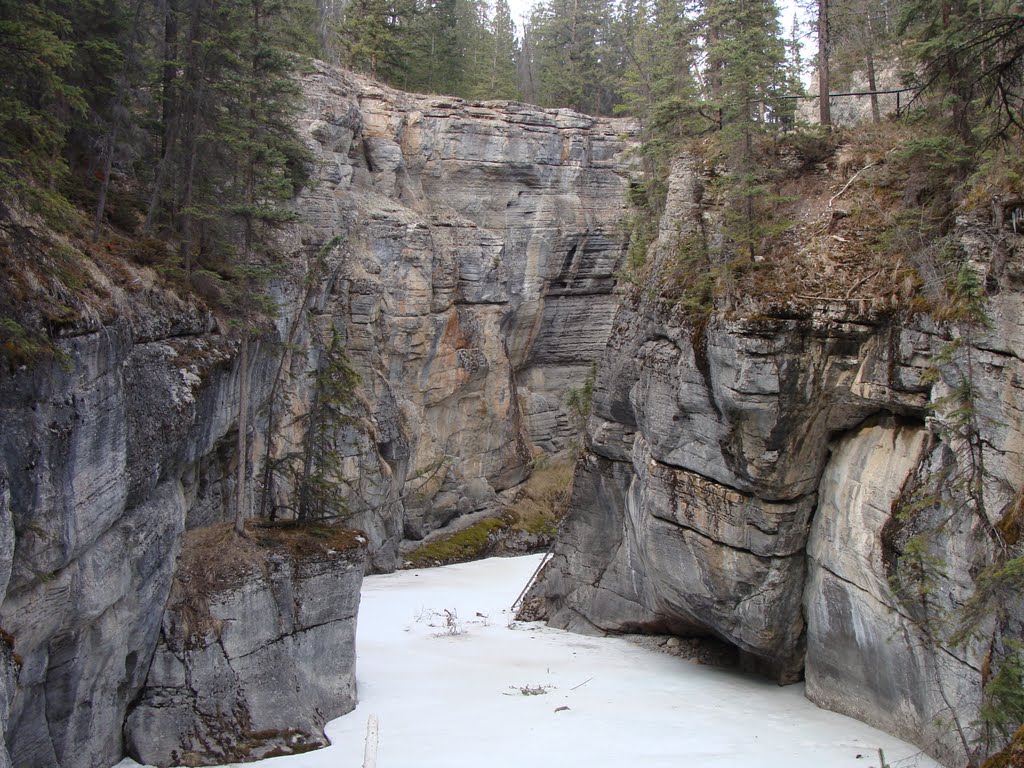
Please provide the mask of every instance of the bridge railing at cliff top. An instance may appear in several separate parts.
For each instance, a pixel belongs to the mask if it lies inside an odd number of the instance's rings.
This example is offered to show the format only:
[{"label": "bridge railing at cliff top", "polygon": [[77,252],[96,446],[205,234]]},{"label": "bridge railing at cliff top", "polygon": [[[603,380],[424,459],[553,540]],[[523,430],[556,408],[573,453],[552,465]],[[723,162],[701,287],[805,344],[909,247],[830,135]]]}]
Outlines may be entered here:
[{"label": "bridge railing at cliff top", "polygon": [[[900,88],[830,93],[829,98],[832,125],[850,127],[870,121],[879,122],[883,119],[893,117],[898,118],[904,115],[913,99],[914,88]],[[772,97],[769,103],[751,102],[752,106],[760,110],[762,121],[786,130],[794,126],[796,122],[815,124],[819,122],[819,96],[784,95]],[[795,109],[782,110],[777,107],[784,102],[795,102]],[[723,125],[722,110],[718,110],[718,129]]]},{"label": "bridge railing at cliff top", "polygon": [[[869,90],[829,93],[829,99],[831,118],[834,125],[851,126],[871,121],[877,122],[886,117],[901,117],[906,111],[913,98],[914,89],[910,88]],[[781,98],[797,100],[797,117],[807,122],[817,123],[819,111],[819,96],[794,96]]]}]

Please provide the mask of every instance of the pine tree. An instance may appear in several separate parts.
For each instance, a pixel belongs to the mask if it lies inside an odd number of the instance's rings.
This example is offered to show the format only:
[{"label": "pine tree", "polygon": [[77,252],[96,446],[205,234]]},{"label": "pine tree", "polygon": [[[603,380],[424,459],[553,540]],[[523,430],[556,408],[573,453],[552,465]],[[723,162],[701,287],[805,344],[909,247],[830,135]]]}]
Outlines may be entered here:
[{"label": "pine tree", "polygon": [[42,213],[53,222],[68,216],[72,209],[59,188],[69,172],[63,153],[71,115],[84,115],[88,108],[80,90],[67,82],[65,73],[75,60],[75,45],[68,40],[73,30],[68,19],[50,8],[48,3],[31,0],[0,0],[0,76],[4,85],[0,90],[0,226],[8,229],[13,208],[20,206]]},{"label": "pine tree", "polygon": [[241,173],[241,182],[235,194],[236,201],[231,211],[242,223],[244,252],[250,258],[256,243],[269,243],[269,234],[256,231],[261,227],[273,226],[293,218],[293,214],[282,209],[281,203],[295,197],[304,180],[308,153],[292,127],[303,97],[293,75],[296,64],[295,55],[289,50],[288,43],[294,41],[294,21],[301,8],[294,0],[241,0],[236,17],[247,28],[244,58],[238,63],[233,90],[236,98],[225,113],[227,120],[220,132],[234,141]]},{"label": "pine tree", "polygon": [[460,36],[460,0],[428,0],[418,7],[410,38],[416,43],[406,53],[407,65],[404,79],[398,84],[405,88],[416,91],[457,95],[461,89],[464,70],[462,43]]},{"label": "pine tree", "polygon": [[493,58],[491,52],[494,46],[486,0],[457,0],[457,54],[459,58],[460,68],[457,87],[450,92],[465,98],[473,98],[479,93],[479,84],[485,77]]},{"label": "pine tree", "polygon": [[706,52],[709,68],[715,72],[715,88],[713,104],[721,117],[721,127],[717,139],[719,158],[728,171],[719,181],[726,204],[724,231],[735,250],[752,260],[756,257],[760,242],[774,225],[764,207],[770,203],[759,146],[767,123],[775,119],[779,111],[780,84],[785,82],[785,47],[781,37],[777,8],[773,0],[706,0],[702,19],[708,39]]},{"label": "pine tree", "polygon": [[532,19],[525,19],[523,25],[523,32],[517,69],[517,78],[520,91],[525,101],[532,104],[539,104],[539,76],[537,70],[537,58]]},{"label": "pine tree", "polygon": [[139,104],[147,98],[150,82],[152,57],[148,51],[146,38],[153,24],[150,0],[86,0],[82,2],[67,2],[68,14],[78,38],[76,57],[69,78],[82,92],[90,107],[85,119],[71,124],[68,150],[85,194],[95,195],[92,239],[97,241],[106,216],[114,171],[118,168],[122,175],[131,174],[131,162],[144,151],[145,137]]},{"label": "pine tree", "polygon": [[412,44],[411,38],[416,12],[413,0],[352,0],[344,9],[338,31],[341,62],[346,66],[390,83],[396,83],[409,69],[409,57]]},{"label": "pine tree", "polygon": [[177,239],[185,274],[191,274],[196,263],[216,267],[250,259],[255,244],[268,242],[268,233],[255,231],[283,221],[280,203],[295,194],[304,177],[306,152],[292,124],[302,99],[292,74],[297,64],[295,49],[308,48],[312,26],[304,0],[184,0],[168,4],[164,22],[164,65],[162,69],[162,149],[153,180],[146,228],[160,228]]},{"label": "pine tree", "polygon": [[507,0],[497,0],[492,17],[487,18],[482,7],[477,7],[478,20],[472,24],[466,43],[468,54],[464,63],[464,76],[460,95],[478,99],[500,98],[521,99],[517,71],[520,45],[516,39],[515,28]]},{"label": "pine tree", "polygon": [[607,44],[611,36],[612,4],[606,0],[550,0],[537,6],[531,19],[531,31],[534,47],[534,69],[537,74],[539,102],[544,106],[567,107],[590,114],[610,114],[616,101],[615,80],[613,76]]},{"label": "pine tree", "polygon": [[477,98],[494,99],[518,99],[522,98],[518,83],[517,70],[518,66],[519,50],[515,27],[507,0],[496,0],[493,16],[490,22],[489,44],[483,64],[480,70],[483,76],[479,78],[474,94]]}]

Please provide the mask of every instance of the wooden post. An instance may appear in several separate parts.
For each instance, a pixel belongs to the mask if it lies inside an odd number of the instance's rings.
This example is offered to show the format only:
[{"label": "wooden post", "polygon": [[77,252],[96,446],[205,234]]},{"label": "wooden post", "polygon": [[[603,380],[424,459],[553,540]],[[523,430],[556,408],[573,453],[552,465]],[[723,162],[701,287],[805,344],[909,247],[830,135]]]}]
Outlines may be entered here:
[{"label": "wooden post", "polygon": [[376,768],[377,762],[377,753],[379,733],[379,723],[376,715],[371,714],[368,718],[363,768]]}]

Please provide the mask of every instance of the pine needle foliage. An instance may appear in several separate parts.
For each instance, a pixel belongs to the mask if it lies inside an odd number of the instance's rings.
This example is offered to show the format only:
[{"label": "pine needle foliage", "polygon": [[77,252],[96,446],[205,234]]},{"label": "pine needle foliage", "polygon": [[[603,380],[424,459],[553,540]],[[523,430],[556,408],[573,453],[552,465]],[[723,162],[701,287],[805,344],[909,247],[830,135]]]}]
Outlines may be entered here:
[{"label": "pine needle foliage", "polygon": [[339,333],[332,328],[329,342],[320,349],[311,380],[311,399],[308,407],[293,424],[300,436],[299,444],[271,461],[268,467],[268,475],[275,484],[283,483],[290,501],[271,510],[271,519],[287,509],[298,522],[332,519],[344,519],[351,512],[345,500],[349,483],[343,468],[345,433],[356,424],[352,414],[359,377],[350,364]]}]

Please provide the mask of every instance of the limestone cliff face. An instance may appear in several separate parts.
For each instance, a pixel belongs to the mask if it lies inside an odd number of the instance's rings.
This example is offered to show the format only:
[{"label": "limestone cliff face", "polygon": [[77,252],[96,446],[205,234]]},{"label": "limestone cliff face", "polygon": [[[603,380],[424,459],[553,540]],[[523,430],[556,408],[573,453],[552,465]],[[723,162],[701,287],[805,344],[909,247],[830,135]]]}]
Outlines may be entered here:
[{"label": "limestone cliff face", "polygon": [[[938,640],[913,595],[894,593],[893,578],[910,558],[914,534],[934,529],[926,546],[943,561],[934,574],[931,610],[951,613],[968,600],[978,568],[994,555],[987,531],[1012,509],[1020,482],[1022,381],[1021,274],[1024,252],[1016,235],[963,224],[962,245],[993,290],[988,309],[994,325],[962,346],[975,368],[975,405],[986,446],[985,521],[963,508],[941,523],[931,506],[908,522],[904,512],[932,477],[954,478],[966,471],[962,438],[943,399],[963,377],[958,364],[937,365],[937,382],[924,373],[950,341],[951,331],[918,316],[905,319],[858,310],[856,303],[820,302],[809,309],[755,313],[720,312],[697,324],[665,303],[639,291],[622,303],[600,366],[586,451],[577,468],[570,513],[551,562],[528,598],[555,625],[583,631],[657,631],[718,637],[738,646],[749,666],[789,683],[805,675],[810,699],[898,734],[955,764],[962,751],[954,726],[941,716],[953,706],[967,724],[979,711],[985,645],[977,640],[958,647]],[[673,169],[665,221],[651,256],[664,262],[700,221],[693,164],[681,159]],[[1012,623],[1021,621],[1020,605],[1009,606]],[[990,619],[981,620],[980,635],[991,637]]]},{"label": "limestone cliff face", "polygon": [[[325,745],[324,724],[355,707],[355,628],[365,556],[364,539],[348,531],[320,531],[321,539],[288,529],[252,529],[249,535],[264,541],[239,543],[224,525],[189,532],[147,680],[125,723],[126,751],[142,764],[159,766],[215,764],[304,751]],[[228,542],[230,558],[212,557]]]},{"label": "limestone cliff face", "polygon": [[334,285],[324,310],[344,325],[348,352],[361,377],[378,460],[378,489],[355,507],[392,504],[391,510],[367,509],[356,519],[369,533],[376,567],[394,567],[400,537],[419,538],[461,514],[493,505],[496,494],[526,478],[533,445],[549,452],[564,449],[573,433],[563,400],[569,388],[578,385],[608,337],[617,300],[613,289],[624,246],[621,225],[634,127],[629,121],[596,119],[563,110],[546,111],[514,103],[465,104],[449,98],[410,96],[324,69],[306,80],[312,106],[306,125],[318,155],[320,180],[301,202],[304,243],[325,243],[342,236]]},{"label": "limestone cliff face", "polygon": [[[257,499],[267,450],[267,419],[276,419],[271,459],[294,445],[323,343],[337,331],[361,380],[351,420],[340,436],[354,526],[366,529],[371,568],[394,569],[403,537],[419,537],[464,513],[496,504],[496,494],[526,477],[534,446],[558,451],[571,436],[562,398],[604,346],[615,308],[614,277],[623,247],[618,227],[628,175],[632,124],[506,103],[477,104],[401,94],[322,67],[305,78],[310,108],[301,126],[317,159],[313,183],[296,205],[299,221],[280,235],[288,259],[270,290],[280,309],[276,328],[250,344],[248,369],[240,370],[237,342],[200,303],[175,297],[144,267],[120,283],[96,272],[114,308],[112,322],[86,318],[57,341],[64,359],[0,377],[0,626],[11,635],[20,665],[1,664],[4,682],[16,667],[17,683],[0,691],[6,742],[14,765],[94,768],[120,759],[124,716],[150,673],[184,532],[233,516],[235,467],[244,459],[250,468],[250,503]],[[249,456],[235,455],[240,379],[252,384]],[[279,487],[269,506],[289,501]]]}]

